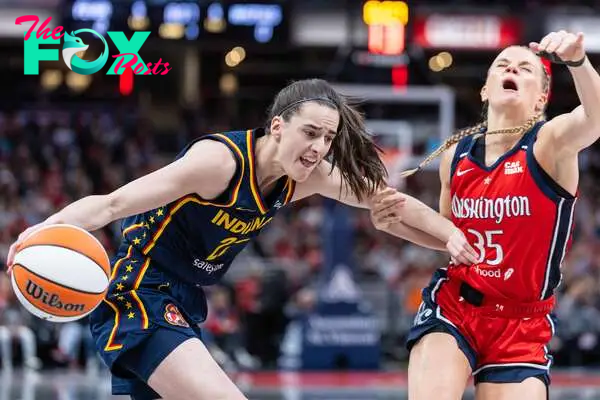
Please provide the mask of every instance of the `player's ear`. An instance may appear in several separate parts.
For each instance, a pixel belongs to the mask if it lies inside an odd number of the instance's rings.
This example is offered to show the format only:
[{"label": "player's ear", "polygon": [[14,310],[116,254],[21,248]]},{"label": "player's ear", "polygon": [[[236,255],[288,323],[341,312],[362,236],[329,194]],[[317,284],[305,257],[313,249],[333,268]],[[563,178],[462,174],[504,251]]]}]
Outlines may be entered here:
[{"label": "player's ear", "polygon": [[535,106],[535,111],[539,113],[539,112],[543,111],[546,105],[548,95],[544,93],[538,99]]},{"label": "player's ear", "polygon": [[480,92],[481,100],[482,102],[486,102],[488,99],[487,91],[487,87],[488,86],[484,85],[481,90]]},{"label": "player's ear", "polygon": [[271,121],[270,132],[272,136],[276,141],[277,143],[280,141],[282,132],[283,124],[284,122],[281,116],[275,116]]}]

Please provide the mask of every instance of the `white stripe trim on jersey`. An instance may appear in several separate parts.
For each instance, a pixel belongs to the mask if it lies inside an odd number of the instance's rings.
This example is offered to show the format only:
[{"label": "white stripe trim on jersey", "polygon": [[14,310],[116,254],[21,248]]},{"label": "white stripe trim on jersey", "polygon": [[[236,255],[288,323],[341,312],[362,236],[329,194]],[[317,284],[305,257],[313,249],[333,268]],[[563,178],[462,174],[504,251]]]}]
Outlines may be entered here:
[{"label": "white stripe trim on jersey", "polygon": [[459,157],[460,158],[462,158],[466,156],[467,154],[468,156],[468,152],[464,152],[460,154]]},{"label": "white stripe trim on jersey", "polygon": [[552,336],[554,336],[556,331],[556,329],[551,317],[550,314],[547,314],[546,317],[549,322],[551,328],[551,332]]},{"label": "white stripe trim on jersey", "polygon": [[[437,291],[440,289],[441,285],[443,282],[448,280],[448,278],[440,278],[434,287],[431,293],[431,299],[433,304],[437,304],[435,300]],[[441,309],[439,305],[437,305],[435,312],[436,318],[443,321],[448,324],[458,329],[455,324],[446,318],[441,314]]]},{"label": "white stripe trim on jersey", "polygon": [[[496,367],[526,367],[538,369],[543,370],[549,370],[550,366],[552,362],[550,359],[546,365],[530,363],[508,363],[488,364],[481,367],[474,371],[472,374],[474,376],[483,370]],[[547,352],[547,349],[544,350]]]},{"label": "white stripe trim on jersey", "polygon": [[[526,367],[538,369],[543,370],[549,370],[553,362],[553,359],[549,352],[548,348],[545,344],[543,347],[545,352],[544,356],[548,361],[545,365],[541,364],[527,363],[504,363],[488,364],[483,366],[472,372],[473,376],[485,369],[496,367]],[[549,322],[552,334],[553,337],[555,333],[555,327],[553,322],[549,314],[547,314],[546,317]]]},{"label": "white stripe trim on jersey", "polygon": [[558,208],[558,212],[554,229],[552,244],[551,245],[546,268],[544,284],[541,294],[540,299],[543,300],[546,295],[549,283],[550,273],[552,266],[552,262],[554,255],[557,239],[559,231],[562,212],[562,209],[565,202],[565,198],[561,198],[559,204]]},{"label": "white stripe trim on jersey", "polygon": [[436,293],[439,289],[441,285],[444,281],[448,280],[448,278],[440,278],[436,283],[431,293],[431,301],[435,304]]},{"label": "white stripe trim on jersey", "polygon": [[[573,203],[572,203],[567,232],[567,236],[563,246],[562,255],[559,264],[559,268],[561,268],[565,257],[566,255],[566,249],[568,244],[574,218],[574,212],[577,199],[574,199]],[[556,287],[558,287],[562,281],[562,268],[561,270],[559,282]]]}]

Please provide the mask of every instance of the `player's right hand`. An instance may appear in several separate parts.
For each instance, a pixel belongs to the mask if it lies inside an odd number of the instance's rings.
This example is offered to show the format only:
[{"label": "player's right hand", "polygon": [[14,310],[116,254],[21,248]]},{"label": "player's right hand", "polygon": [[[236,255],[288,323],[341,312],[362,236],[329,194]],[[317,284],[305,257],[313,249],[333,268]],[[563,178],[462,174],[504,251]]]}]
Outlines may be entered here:
[{"label": "player's right hand", "polygon": [[15,242],[10,246],[6,261],[7,269],[7,274],[11,274],[13,263],[14,265],[14,258],[17,252],[24,241],[30,235],[35,231],[48,224],[47,220],[38,224],[32,226],[28,228],[20,234]]},{"label": "player's right hand", "polygon": [[445,245],[450,254],[452,261],[456,264],[461,264],[470,265],[478,263],[479,256],[477,253],[468,242],[464,234],[460,229],[456,228]]},{"label": "player's right hand", "polygon": [[370,200],[370,214],[372,222],[378,230],[383,230],[394,224],[402,221],[400,214],[400,208],[404,205],[406,198],[398,191],[389,187],[377,193]]}]

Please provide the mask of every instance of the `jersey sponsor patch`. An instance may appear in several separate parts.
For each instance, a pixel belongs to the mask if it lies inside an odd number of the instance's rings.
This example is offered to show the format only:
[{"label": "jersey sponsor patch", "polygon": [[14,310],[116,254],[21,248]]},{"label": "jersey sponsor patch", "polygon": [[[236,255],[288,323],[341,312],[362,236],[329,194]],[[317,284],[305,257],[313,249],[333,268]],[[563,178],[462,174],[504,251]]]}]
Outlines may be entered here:
[{"label": "jersey sponsor patch", "polygon": [[520,162],[521,161],[509,161],[504,163],[504,174],[506,175],[510,175],[523,173],[523,167]]},{"label": "jersey sponsor patch", "polygon": [[172,325],[176,326],[187,327],[191,327],[186,321],[178,309],[174,304],[168,304],[165,308],[165,312],[164,317],[167,322]]}]

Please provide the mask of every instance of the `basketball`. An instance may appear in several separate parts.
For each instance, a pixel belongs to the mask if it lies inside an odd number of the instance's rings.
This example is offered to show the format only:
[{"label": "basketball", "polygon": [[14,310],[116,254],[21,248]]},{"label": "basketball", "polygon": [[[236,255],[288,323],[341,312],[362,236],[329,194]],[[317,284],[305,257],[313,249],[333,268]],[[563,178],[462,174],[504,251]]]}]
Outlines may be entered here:
[{"label": "basketball", "polygon": [[12,286],[17,298],[26,309],[37,317],[54,322],[67,322],[81,319],[97,307],[105,295],[108,287],[110,272],[109,258],[104,248],[98,240],[88,232],[76,226],[60,224],[55,224],[40,229],[34,232],[23,242],[15,256],[11,279]]}]

